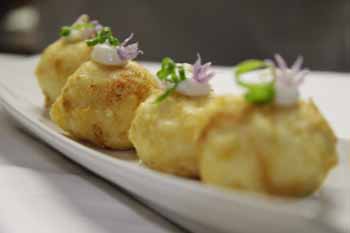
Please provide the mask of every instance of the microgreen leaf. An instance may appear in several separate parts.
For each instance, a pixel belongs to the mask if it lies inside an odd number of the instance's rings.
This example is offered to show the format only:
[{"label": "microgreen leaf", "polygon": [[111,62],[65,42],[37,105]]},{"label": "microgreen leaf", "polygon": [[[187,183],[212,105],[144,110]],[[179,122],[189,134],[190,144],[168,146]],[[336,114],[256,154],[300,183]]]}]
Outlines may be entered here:
[{"label": "microgreen leaf", "polygon": [[106,42],[107,41],[110,45],[114,46],[118,46],[120,43],[121,42],[117,39],[119,38],[114,37],[110,28],[108,27],[104,27],[102,30],[97,33],[95,37],[86,41],[87,45],[91,47],[92,46],[94,46],[98,44],[102,44]]},{"label": "microgreen leaf", "polygon": [[112,46],[116,46],[121,43],[120,42],[117,38],[116,38],[112,36],[111,35],[108,39],[109,44],[114,45]]},{"label": "microgreen leaf", "polygon": [[90,39],[86,41],[86,42],[89,47],[96,46],[94,45],[98,44],[98,40],[94,39]]},{"label": "microgreen leaf", "polygon": [[162,61],[161,68],[157,73],[157,77],[162,81],[166,83],[171,84],[169,88],[164,91],[164,93],[159,96],[158,97],[155,101],[155,103],[158,103],[162,101],[168,97],[169,95],[173,93],[179,84],[183,81],[187,79],[184,66],[182,65],[176,64],[171,58],[167,57],[164,57]]},{"label": "microgreen leaf", "polygon": [[182,81],[186,79],[185,71],[183,66],[181,66],[177,69],[179,69],[179,75],[181,81],[182,79]]},{"label": "microgreen leaf", "polygon": [[71,27],[67,26],[63,26],[60,30],[60,36],[66,37],[64,36],[69,36],[69,35],[71,31]]},{"label": "microgreen leaf", "polygon": [[178,84],[175,84],[175,85],[170,88],[169,88],[162,94],[156,98],[155,103],[159,103],[165,99],[174,92]]},{"label": "microgreen leaf", "polygon": [[236,80],[238,84],[247,89],[245,96],[246,100],[250,102],[259,104],[268,103],[272,101],[275,95],[274,80],[268,82],[262,83],[249,83],[243,80],[242,79],[241,75],[255,70],[267,68],[270,69],[272,75],[274,75],[274,71],[272,66],[265,61],[252,59],[253,60],[247,60],[240,63],[236,66],[235,73]]},{"label": "microgreen leaf", "polygon": [[81,30],[89,28],[94,28],[95,26],[94,24],[90,23],[81,23],[83,24],[78,24],[71,26],[72,29]]},{"label": "microgreen leaf", "polygon": [[60,36],[65,37],[69,36],[72,30],[77,30],[81,31],[88,28],[93,28],[97,25],[95,25],[91,23],[83,23],[81,24],[77,24],[70,26],[65,26],[61,27],[60,32]]}]

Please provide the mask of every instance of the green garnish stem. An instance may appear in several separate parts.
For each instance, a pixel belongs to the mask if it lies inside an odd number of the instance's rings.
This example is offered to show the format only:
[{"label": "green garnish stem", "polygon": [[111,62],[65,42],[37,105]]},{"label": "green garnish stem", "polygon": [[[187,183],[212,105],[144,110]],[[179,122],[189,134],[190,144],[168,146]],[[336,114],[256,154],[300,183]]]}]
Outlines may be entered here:
[{"label": "green garnish stem", "polygon": [[274,69],[271,65],[264,61],[260,60],[253,59],[251,60],[247,60],[240,63],[236,66],[235,73],[236,80],[238,84],[246,89],[247,91],[245,95],[246,100],[252,103],[261,104],[269,103],[273,101],[275,94],[274,79],[269,82],[256,84],[257,83],[249,83],[243,80],[242,79],[242,75],[249,72],[261,69],[266,68],[270,69],[272,77],[275,77]]},{"label": "green garnish stem", "polygon": [[167,57],[164,57],[162,61],[161,69],[157,72],[157,75],[158,79],[164,82],[171,84],[171,85],[172,86],[165,90],[163,94],[162,94],[156,98],[155,103],[159,103],[165,99],[173,93],[181,82],[187,79],[185,72],[185,69],[183,65],[176,64],[171,58]]},{"label": "green garnish stem", "polygon": [[121,42],[117,39],[119,38],[114,37],[110,28],[108,27],[104,27],[101,31],[97,33],[97,35],[93,38],[86,41],[87,45],[91,47],[92,46],[94,46],[98,44],[102,44],[106,42],[113,46],[118,46],[120,43]]}]

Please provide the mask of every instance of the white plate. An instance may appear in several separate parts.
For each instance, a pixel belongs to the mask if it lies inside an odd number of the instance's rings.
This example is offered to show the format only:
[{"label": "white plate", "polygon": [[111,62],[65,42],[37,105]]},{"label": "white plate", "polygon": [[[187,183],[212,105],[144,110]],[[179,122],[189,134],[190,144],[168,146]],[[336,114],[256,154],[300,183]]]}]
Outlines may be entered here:
[{"label": "white plate", "polygon": [[[308,232],[347,232],[350,228],[346,228],[347,220],[350,216],[349,212],[349,184],[345,181],[350,177],[348,165],[349,144],[341,139],[338,147],[341,158],[341,163],[331,174],[321,191],[312,197],[297,201],[270,198],[237,192],[230,192],[209,187],[197,182],[162,174],[139,165],[133,151],[110,151],[102,150],[77,142],[63,135],[61,131],[51,123],[43,109],[43,99],[32,71],[38,59],[29,58],[25,60],[11,59],[0,57],[1,66],[0,81],[0,99],[7,112],[24,127],[35,135],[73,160],[97,174],[135,194],[149,203],[167,211],[170,217],[174,214],[177,218],[186,219],[221,232],[267,232],[271,233],[276,232]],[[218,77],[213,84],[216,91],[221,92],[240,91],[234,86],[231,76],[231,68],[216,68]],[[350,82],[332,80],[332,85],[323,77],[332,75],[317,73],[317,85],[323,87],[319,83],[324,81],[324,85],[344,88],[345,83],[350,88]],[[338,135],[347,132],[343,127],[332,122]],[[331,104],[325,100],[320,109],[328,108]],[[150,70],[154,71],[157,65],[145,63]],[[331,118],[336,116],[332,110],[330,115],[325,115]],[[333,84],[338,81],[338,85]]]}]

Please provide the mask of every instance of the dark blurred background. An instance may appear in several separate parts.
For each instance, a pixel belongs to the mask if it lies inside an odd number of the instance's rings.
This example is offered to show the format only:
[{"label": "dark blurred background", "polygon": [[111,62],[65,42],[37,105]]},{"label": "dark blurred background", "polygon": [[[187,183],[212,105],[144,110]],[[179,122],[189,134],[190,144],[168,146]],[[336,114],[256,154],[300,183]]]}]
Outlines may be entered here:
[{"label": "dark blurred background", "polygon": [[164,0],[126,0],[122,1],[84,0],[48,0],[44,1],[36,0],[0,1],[0,52],[27,54],[34,54],[39,52],[50,43],[57,39],[59,26],[71,24],[81,13],[87,13],[93,18],[99,19],[104,25],[109,25],[120,38],[124,38],[131,32],[135,33],[142,49],[146,53],[142,56],[143,60],[157,61],[166,56],[171,56],[179,61],[193,61],[198,51],[206,61],[210,59],[214,64],[225,65],[232,65],[245,58],[265,58],[270,57],[276,52],[282,54],[289,62],[293,61],[298,54],[304,55],[306,65],[310,68],[320,70],[350,71],[350,0],[320,0],[316,1],[306,0],[285,1],[221,0],[212,1],[208,0],[197,1],[183,0],[170,1]]}]

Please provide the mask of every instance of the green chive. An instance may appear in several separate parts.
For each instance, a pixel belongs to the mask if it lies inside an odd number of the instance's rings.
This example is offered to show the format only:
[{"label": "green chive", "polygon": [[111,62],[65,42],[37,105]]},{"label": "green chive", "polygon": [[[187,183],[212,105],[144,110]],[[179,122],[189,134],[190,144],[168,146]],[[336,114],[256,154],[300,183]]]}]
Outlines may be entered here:
[{"label": "green chive", "polygon": [[162,94],[159,96],[158,96],[154,102],[155,103],[159,103],[165,99],[172,94],[175,90],[177,86],[177,84],[174,85],[174,86],[168,89]]},{"label": "green chive", "polygon": [[120,43],[120,41],[115,37],[112,36],[108,38],[108,41],[110,45],[115,46],[119,45]]},{"label": "green chive", "polygon": [[181,81],[182,79],[182,81],[186,79],[185,70],[183,66],[182,66],[180,67],[179,68],[179,75]]},{"label": "green chive", "polygon": [[60,31],[59,35],[64,37],[69,36],[69,35],[71,31],[71,27],[65,26],[63,26],[60,30]]},{"label": "green chive", "polygon": [[155,103],[158,103],[162,101],[174,92],[177,86],[183,81],[187,79],[184,66],[182,65],[177,65],[171,58],[167,57],[166,57],[162,59],[161,68],[157,73],[157,77],[162,81],[163,81],[173,85],[169,88],[155,100]]},{"label": "green chive", "polygon": [[77,24],[72,26],[72,28],[78,30],[82,30],[88,28],[94,28],[95,26],[94,24],[88,23],[83,23],[81,24]]},{"label": "green chive", "polygon": [[272,66],[264,61],[260,60],[253,59],[251,60],[247,60],[238,64],[235,69],[235,75],[237,83],[246,89],[247,91],[245,95],[246,100],[252,103],[260,104],[269,103],[273,101],[275,94],[274,80],[268,81],[270,82],[255,84],[257,83],[248,83],[241,79],[241,75],[253,71],[266,68],[269,68],[273,77],[274,75],[274,71]]},{"label": "green chive", "polygon": [[274,84],[270,83],[269,84],[263,85],[250,86],[250,91],[247,92],[245,96],[246,100],[250,102],[258,104],[262,104],[269,103],[273,101],[275,94]]},{"label": "green chive", "polygon": [[98,40],[94,39],[90,39],[86,41],[86,42],[89,47],[96,46],[94,45],[98,44]]},{"label": "green chive", "polygon": [[107,41],[110,45],[114,46],[118,46],[120,43],[121,42],[117,39],[119,38],[114,37],[110,28],[108,27],[104,27],[100,32],[99,31],[95,37],[95,38],[86,41],[86,42],[88,46],[94,46],[98,44],[102,44],[106,42]]}]

